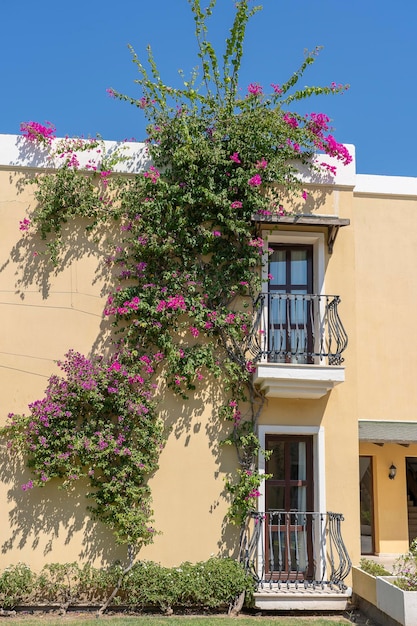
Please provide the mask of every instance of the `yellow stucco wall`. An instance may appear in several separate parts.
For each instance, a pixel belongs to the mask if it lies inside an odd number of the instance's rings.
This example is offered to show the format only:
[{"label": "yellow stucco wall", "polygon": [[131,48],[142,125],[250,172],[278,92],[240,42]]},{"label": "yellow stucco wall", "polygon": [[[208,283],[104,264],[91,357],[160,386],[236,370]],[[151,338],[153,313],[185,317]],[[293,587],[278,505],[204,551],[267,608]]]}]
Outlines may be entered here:
[{"label": "yellow stucco wall", "polygon": [[417,420],[417,387],[415,383],[415,370],[412,362],[413,346],[417,345],[417,326],[412,319],[417,303],[417,274],[415,270],[417,243],[416,217],[417,213],[417,200],[413,198],[404,199],[393,197],[364,197],[359,195],[355,200],[354,221],[352,225],[355,233],[357,334],[367,340],[358,342],[357,351],[359,415],[361,419]]},{"label": "yellow stucco wall", "polygon": [[[100,337],[106,326],[102,314],[111,278],[103,266],[99,243],[86,239],[82,224],[72,224],[68,237],[77,237],[84,253],[80,258],[75,247],[68,246],[65,264],[56,270],[45,267],[45,258],[38,254],[45,246],[38,239],[32,240],[19,231],[19,223],[33,201],[31,186],[22,186],[23,173],[2,169],[0,173],[0,222],[2,245],[0,253],[0,307],[3,332],[0,351],[1,395],[1,424],[5,423],[8,412],[25,412],[29,403],[42,396],[49,376],[58,371],[55,361],[63,358],[69,347],[88,355],[104,346]],[[207,380],[206,388],[188,403],[170,396],[161,408],[167,427],[172,429],[160,461],[160,469],[151,480],[155,514],[155,527],[161,534],[156,535],[154,544],[141,551],[141,556],[171,566],[186,560],[193,561],[208,559],[212,554],[233,554],[236,548],[238,531],[224,522],[227,506],[224,496],[224,476],[236,468],[234,449],[218,445],[229,432],[213,419],[213,403],[219,402],[219,383]],[[81,485],[69,494],[58,490],[53,482],[41,490],[21,491],[21,485],[29,480],[30,474],[19,459],[15,459],[12,468],[4,447],[0,464],[0,503],[3,513],[3,522],[0,526],[0,568],[21,561],[39,569],[45,562],[83,560],[105,565],[125,556],[125,549],[116,547],[106,530],[90,520]]]}]

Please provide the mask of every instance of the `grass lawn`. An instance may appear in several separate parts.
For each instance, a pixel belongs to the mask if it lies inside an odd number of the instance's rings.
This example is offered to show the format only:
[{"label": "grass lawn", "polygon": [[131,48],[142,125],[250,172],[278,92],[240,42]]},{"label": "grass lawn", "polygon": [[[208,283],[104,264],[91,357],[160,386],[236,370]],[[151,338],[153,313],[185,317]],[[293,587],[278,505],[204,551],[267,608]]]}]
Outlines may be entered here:
[{"label": "grass lawn", "polygon": [[189,617],[132,616],[106,615],[97,620],[94,616],[76,613],[70,613],[65,616],[46,614],[37,616],[17,614],[16,616],[0,618],[2,624],[9,624],[15,626],[60,626],[67,624],[75,626],[97,626],[99,622],[112,622],[117,626],[346,626],[350,624],[349,620],[340,616],[333,616],[323,617],[311,616],[297,617],[293,616],[259,617],[250,617],[242,615],[236,618],[230,618],[225,616]]}]

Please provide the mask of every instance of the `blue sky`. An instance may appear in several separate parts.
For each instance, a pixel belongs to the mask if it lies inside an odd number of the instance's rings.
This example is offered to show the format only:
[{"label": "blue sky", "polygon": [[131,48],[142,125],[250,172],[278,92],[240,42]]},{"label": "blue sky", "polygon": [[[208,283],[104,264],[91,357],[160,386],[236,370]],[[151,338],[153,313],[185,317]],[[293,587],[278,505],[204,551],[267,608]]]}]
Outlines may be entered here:
[{"label": "blue sky", "polygon": [[[140,58],[145,61],[147,44],[151,44],[164,81],[174,84],[178,81],[177,69],[190,70],[197,64],[193,17],[187,0],[122,0],[118,2],[74,0],[57,4],[55,0],[21,0],[15,3],[8,1],[2,9],[0,47],[0,133],[18,133],[21,121],[53,121],[59,135],[93,136],[97,133],[107,139],[144,138],[144,120],[140,109],[111,99],[106,94],[107,86],[139,98],[140,93],[133,81],[138,77],[126,44],[131,44]],[[342,96],[314,98],[309,101],[302,112],[326,112],[332,119],[338,141],[356,144],[357,167],[358,173],[417,176],[416,138],[417,82],[416,76],[417,44],[417,3],[413,0],[394,2],[386,0],[258,0],[264,7],[249,23],[240,83],[244,90],[249,82],[258,82],[266,88],[272,83],[282,83],[296,70],[303,58],[305,49],[312,49],[318,45],[324,47],[316,62],[305,75],[302,84],[329,85],[332,81],[351,84],[350,90]],[[234,0],[217,0],[217,6],[211,22],[209,38],[221,53],[234,11]]]}]

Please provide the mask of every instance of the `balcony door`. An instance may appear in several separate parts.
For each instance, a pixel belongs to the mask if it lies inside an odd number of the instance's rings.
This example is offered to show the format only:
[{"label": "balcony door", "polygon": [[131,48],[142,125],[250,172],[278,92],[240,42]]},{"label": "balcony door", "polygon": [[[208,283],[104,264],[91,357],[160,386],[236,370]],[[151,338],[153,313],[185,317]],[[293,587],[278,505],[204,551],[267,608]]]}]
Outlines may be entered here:
[{"label": "balcony door", "polygon": [[267,569],[270,575],[282,579],[309,579],[313,572],[313,551],[312,547],[313,519],[312,515],[314,498],[313,489],[313,441],[312,436],[266,435],[266,448],[272,454],[266,464],[266,472],[272,476],[266,480],[265,487],[266,504],[265,539],[267,562]]},{"label": "balcony door", "polygon": [[308,296],[313,293],[313,245],[275,245],[269,261],[269,323],[268,344],[269,360],[273,362],[294,363],[313,363],[313,302]]}]

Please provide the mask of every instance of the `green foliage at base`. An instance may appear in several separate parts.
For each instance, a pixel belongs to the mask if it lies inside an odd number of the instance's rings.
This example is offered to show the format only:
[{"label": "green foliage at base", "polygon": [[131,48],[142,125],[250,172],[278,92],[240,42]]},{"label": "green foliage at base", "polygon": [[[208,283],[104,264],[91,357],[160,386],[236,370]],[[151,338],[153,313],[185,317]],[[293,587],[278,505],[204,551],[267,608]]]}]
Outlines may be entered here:
[{"label": "green foliage at base", "polygon": [[361,558],[359,565],[362,570],[372,576],[389,576],[391,573],[387,570],[380,564],[370,559],[366,558]]},{"label": "green foliage at base", "polygon": [[20,563],[16,565],[6,568],[2,573],[0,579],[0,607],[7,609],[12,608],[29,598],[35,586],[36,576],[27,565]]},{"label": "green foliage at base", "polygon": [[[249,606],[253,598],[253,579],[246,574],[240,564],[230,559],[211,558],[207,561],[194,564],[187,562],[176,568],[167,568],[151,561],[140,561],[126,574],[118,594],[114,600],[114,604],[123,605],[133,610],[154,609],[165,611],[171,607],[220,609],[226,607],[245,590],[246,602]],[[94,568],[87,564],[83,566],[73,563],[61,564],[46,564],[39,574],[32,572],[26,564],[17,564],[4,570],[0,577],[0,606],[5,609],[10,609],[18,605],[41,604],[65,606],[76,605],[95,605],[103,603],[117,583],[122,570],[118,565],[105,569]]]},{"label": "green foliage at base", "polygon": [[398,578],[394,581],[394,584],[404,591],[417,591],[417,539],[415,539],[410,543],[409,552],[399,557],[394,565],[394,573]]}]

